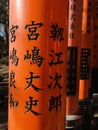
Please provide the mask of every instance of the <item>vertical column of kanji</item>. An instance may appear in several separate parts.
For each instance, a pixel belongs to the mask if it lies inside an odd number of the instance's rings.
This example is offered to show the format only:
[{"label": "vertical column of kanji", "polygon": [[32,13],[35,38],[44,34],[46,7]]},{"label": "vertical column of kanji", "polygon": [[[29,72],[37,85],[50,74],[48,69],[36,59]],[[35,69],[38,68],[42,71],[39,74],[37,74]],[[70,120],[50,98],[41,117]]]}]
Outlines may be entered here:
[{"label": "vertical column of kanji", "polygon": [[84,0],[83,10],[83,14],[82,29],[82,38],[81,53],[80,68],[80,79],[79,94],[79,99],[83,99],[88,97],[89,95],[89,91],[91,79],[91,63],[92,47],[93,44],[92,37],[93,26],[92,19],[93,21],[92,17],[93,19],[92,14],[92,6],[93,8],[92,4],[93,0],[86,0],[86,1]]},{"label": "vertical column of kanji", "polygon": [[68,12],[68,1],[66,0],[58,1],[60,0],[25,0],[27,1],[21,0],[10,0],[10,19],[9,32],[10,36],[9,41],[10,41],[9,46],[9,101],[8,130],[32,130],[30,129],[38,130],[65,130],[65,109],[66,77],[66,68],[67,46],[67,30],[68,30],[67,26],[68,16],[67,18]]},{"label": "vertical column of kanji", "polygon": [[67,63],[67,94],[66,105],[66,109],[67,115],[76,113],[78,109],[78,99],[79,91],[78,93],[79,87],[79,78],[80,72],[79,74],[80,70],[80,52],[81,42],[81,38],[82,34],[81,36],[82,22],[82,16],[83,4],[82,0],[81,1],[79,0],[69,0],[69,27],[68,32],[69,30],[68,35],[68,51],[67,58],[68,56]]}]

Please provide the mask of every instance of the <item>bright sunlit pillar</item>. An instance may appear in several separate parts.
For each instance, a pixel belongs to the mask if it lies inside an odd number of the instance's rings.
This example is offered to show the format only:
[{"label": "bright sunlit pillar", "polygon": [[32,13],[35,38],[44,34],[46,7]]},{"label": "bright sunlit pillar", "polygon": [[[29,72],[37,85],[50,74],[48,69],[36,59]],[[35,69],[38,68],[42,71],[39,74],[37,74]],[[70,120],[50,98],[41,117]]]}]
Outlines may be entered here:
[{"label": "bright sunlit pillar", "polygon": [[10,37],[9,40],[9,101],[8,124],[8,130],[65,130],[65,109],[66,77],[66,68],[67,46],[67,33],[68,27],[67,29],[68,1],[66,0],[25,0],[10,0],[10,10],[9,15],[10,13],[9,32]]}]

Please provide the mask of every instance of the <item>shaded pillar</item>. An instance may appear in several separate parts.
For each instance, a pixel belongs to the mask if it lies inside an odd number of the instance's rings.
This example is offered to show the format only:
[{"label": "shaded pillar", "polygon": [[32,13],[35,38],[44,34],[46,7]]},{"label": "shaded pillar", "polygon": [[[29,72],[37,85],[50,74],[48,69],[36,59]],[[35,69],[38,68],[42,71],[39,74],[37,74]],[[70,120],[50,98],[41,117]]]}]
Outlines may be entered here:
[{"label": "shaded pillar", "polygon": [[92,61],[92,68],[98,68],[98,0],[93,0],[93,46],[92,50],[93,48]]},{"label": "shaded pillar", "polygon": [[67,115],[74,114],[76,113],[78,109],[79,88],[79,84],[80,68],[80,56],[81,42],[81,38],[82,34],[81,36],[82,22],[82,14],[83,4],[82,0],[81,1],[79,0],[75,1],[75,0],[73,1],[69,0],[69,17],[68,34],[68,48],[67,59],[68,57],[67,62],[67,89],[66,106],[66,113]]},{"label": "shaded pillar", "polygon": [[80,68],[80,78],[79,93],[79,99],[83,99],[88,98],[89,94],[90,85],[91,81],[91,63],[92,51],[93,39],[92,41],[93,27],[93,19],[92,14],[93,0],[84,0],[83,5],[83,12],[82,27],[82,37],[81,52]]},{"label": "shaded pillar", "polygon": [[92,34],[93,38],[93,42],[92,53],[92,57],[91,62],[92,60],[91,76],[91,96],[93,92],[94,93],[98,93],[98,84],[97,86],[98,82],[98,0],[93,0],[93,17],[92,15],[93,19],[93,36]]},{"label": "shaded pillar", "polygon": [[66,82],[66,75],[65,70],[66,72],[67,38],[67,18],[68,4],[67,0],[61,0],[63,1],[55,0],[49,0],[51,1],[43,0],[10,0],[10,12],[9,32],[10,36],[9,43],[9,101],[8,124],[8,130],[32,130],[30,129],[39,130],[65,130],[65,104]]}]

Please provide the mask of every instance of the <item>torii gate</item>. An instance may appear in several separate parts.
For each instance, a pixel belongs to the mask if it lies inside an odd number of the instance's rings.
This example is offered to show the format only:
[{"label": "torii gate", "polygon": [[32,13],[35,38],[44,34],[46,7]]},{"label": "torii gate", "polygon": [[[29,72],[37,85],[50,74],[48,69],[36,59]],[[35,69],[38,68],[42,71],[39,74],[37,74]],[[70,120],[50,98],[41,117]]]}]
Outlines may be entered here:
[{"label": "torii gate", "polygon": [[9,29],[10,38],[9,41],[9,103],[8,126],[8,130],[32,130],[30,129],[39,130],[65,130],[65,110],[66,76],[66,69],[67,37],[67,33],[68,27],[67,29],[68,1],[66,0],[48,0],[50,1],[44,0],[10,0],[10,9],[9,16],[10,14]]}]

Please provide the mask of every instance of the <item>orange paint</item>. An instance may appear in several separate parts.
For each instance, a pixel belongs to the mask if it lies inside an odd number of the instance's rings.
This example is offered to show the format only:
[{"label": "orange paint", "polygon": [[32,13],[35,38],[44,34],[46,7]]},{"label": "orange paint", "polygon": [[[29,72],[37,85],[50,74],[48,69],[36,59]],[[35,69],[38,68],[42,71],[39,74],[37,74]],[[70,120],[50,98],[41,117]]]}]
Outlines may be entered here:
[{"label": "orange paint", "polygon": [[74,114],[77,112],[78,108],[78,104],[79,88],[79,80],[80,72],[79,74],[80,70],[80,54],[81,42],[81,38],[82,34],[81,36],[82,20],[82,9],[83,9],[82,5],[83,5],[82,1],[79,0],[75,1],[69,1],[69,23],[68,28],[69,26],[68,33],[68,57],[67,72],[68,70],[67,77],[67,90],[66,107],[66,113],[67,115]]},{"label": "orange paint", "polygon": [[9,82],[9,102],[8,125],[8,130],[32,130],[30,129],[38,130],[57,130],[55,129],[61,130],[65,130],[65,107],[66,79],[66,75],[65,70],[66,72],[67,38],[67,32],[68,28],[67,27],[68,1],[64,0],[61,1],[57,0],[49,0],[51,1],[43,0],[25,0],[27,1],[21,0],[10,0],[10,19],[9,32],[10,36],[9,41]]},{"label": "orange paint", "polygon": [[83,99],[88,98],[89,94],[89,90],[91,86],[90,87],[91,77],[91,68],[92,64],[91,66],[92,49],[93,41],[92,42],[93,27],[92,10],[93,5],[92,5],[93,0],[84,0],[83,8],[83,12],[82,27],[82,37],[81,52],[81,62],[80,69],[81,67],[80,72],[80,78],[79,93],[79,99]]},{"label": "orange paint", "polygon": [[[80,85],[80,90],[81,90],[81,97],[85,97],[83,98],[84,99],[84,98],[88,98],[88,90],[89,90],[89,85],[90,85],[90,82],[88,80],[85,81],[85,80],[80,80],[80,83],[81,85]],[[81,99],[83,99],[81,98]],[[83,86],[84,86],[84,87]]]}]

